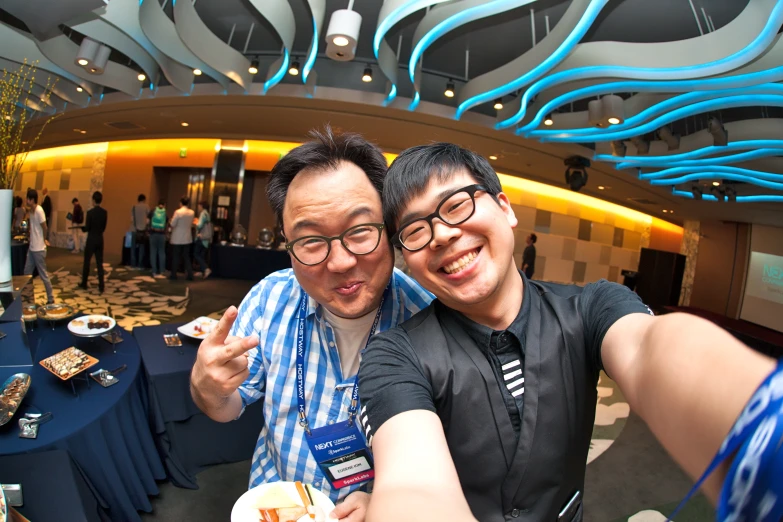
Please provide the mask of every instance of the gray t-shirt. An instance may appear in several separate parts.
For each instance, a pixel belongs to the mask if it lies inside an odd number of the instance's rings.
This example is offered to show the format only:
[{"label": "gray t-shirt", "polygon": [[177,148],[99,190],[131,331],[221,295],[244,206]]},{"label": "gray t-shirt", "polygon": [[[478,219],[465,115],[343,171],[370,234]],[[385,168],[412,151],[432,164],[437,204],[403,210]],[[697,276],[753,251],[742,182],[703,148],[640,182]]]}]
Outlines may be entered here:
[{"label": "gray t-shirt", "polygon": [[146,202],[140,202],[132,207],[132,215],[133,225],[136,230],[141,231],[146,230],[147,226],[147,221],[150,210]]}]

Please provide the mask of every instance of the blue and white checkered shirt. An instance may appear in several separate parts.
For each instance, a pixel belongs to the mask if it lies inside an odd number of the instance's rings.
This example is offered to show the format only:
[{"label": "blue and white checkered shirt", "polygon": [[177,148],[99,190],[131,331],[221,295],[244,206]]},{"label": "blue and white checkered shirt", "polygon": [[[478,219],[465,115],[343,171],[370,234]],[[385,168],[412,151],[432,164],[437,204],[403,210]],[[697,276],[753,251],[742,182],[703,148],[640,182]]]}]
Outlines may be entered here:
[{"label": "blue and white checkered shirt", "polygon": [[[252,460],[249,488],[268,482],[298,480],[312,484],[336,502],[362,486],[353,486],[335,490],[323,475],[306,442],[304,429],[298,424],[298,408],[296,396],[296,356],[297,316],[302,290],[292,269],[272,273],[256,285],[241,303],[231,334],[244,337],[256,334],[259,338],[259,346],[248,351],[250,377],[238,388],[244,406],[263,398],[265,424],[261,430]],[[331,326],[324,320],[322,307],[309,297],[306,328],[310,335],[306,353],[305,397],[308,420],[311,427],[317,428],[347,420],[355,376],[343,378],[334,333]],[[394,268],[391,298],[385,299],[378,329],[379,333],[394,327],[429,305],[433,296],[400,271]]]}]

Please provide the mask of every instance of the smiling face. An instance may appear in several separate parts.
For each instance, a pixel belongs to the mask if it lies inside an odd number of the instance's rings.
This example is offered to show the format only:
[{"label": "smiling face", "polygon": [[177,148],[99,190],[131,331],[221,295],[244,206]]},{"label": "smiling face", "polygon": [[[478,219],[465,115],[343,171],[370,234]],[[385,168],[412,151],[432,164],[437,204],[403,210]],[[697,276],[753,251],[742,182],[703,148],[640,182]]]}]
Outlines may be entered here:
[{"label": "smiling face", "polygon": [[[513,297],[517,293],[518,300],[521,305],[521,280],[513,260],[514,241],[513,228],[518,224],[507,197],[502,193],[498,195],[498,202],[485,192],[481,191],[475,194],[475,212],[466,222],[456,226],[449,226],[436,218],[433,222],[433,238],[429,245],[415,252],[402,250],[406,262],[416,280],[448,306],[487,325],[484,315],[496,316],[510,306],[514,318],[518,310],[517,298]],[[433,177],[421,195],[416,196],[401,210],[399,223],[432,213],[446,194],[478,182],[463,168],[445,181],[439,181]]]},{"label": "smiling face", "polygon": [[[298,173],[288,188],[283,211],[283,230],[288,242],[310,235],[337,236],[352,226],[364,223],[383,223],[380,196],[363,171],[353,163],[341,162],[336,169],[318,170],[304,170]],[[299,282],[306,292],[335,315],[347,318],[361,317],[378,307],[384,290],[392,274],[393,258],[385,230],[378,246],[373,252],[365,255],[355,255],[349,252],[336,240],[331,243],[331,250],[327,259],[318,265],[308,266],[302,264],[292,257],[292,266]]]}]

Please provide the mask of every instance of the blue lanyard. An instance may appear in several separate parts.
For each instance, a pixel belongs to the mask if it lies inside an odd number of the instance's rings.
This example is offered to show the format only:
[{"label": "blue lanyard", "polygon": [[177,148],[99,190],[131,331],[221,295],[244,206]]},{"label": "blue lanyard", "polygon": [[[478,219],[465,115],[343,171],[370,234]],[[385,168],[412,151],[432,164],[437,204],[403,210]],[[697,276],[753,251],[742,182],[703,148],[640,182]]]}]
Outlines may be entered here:
[{"label": "blue lanyard", "polygon": [[744,409],[721,446],[717,454],[704,473],[667,521],[672,519],[712,472],[727,458],[736,453],[721,490],[717,512],[717,521],[722,522],[752,521],[757,522],[779,522],[783,514],[783,448],[780,443],[783,438],[783,360],[759,387]]},{"label": "blue lanyard", "polygon": [[[308,296],[303,290],[299,305],[297,334],[296,353],[297,397],[299,415],[300,419],[299,423],[309,435],[311,433],[306,413],[305,402],[304,377],[305,373],[305,363],[304,359],[306,331],[305,326],[306,321]],[[370,330],[365,349],[376,331],[382,314],[383,305],[391,284],[391,280],[385,290],[374,320]],[[354,381],[351,404],[348,411],[349,415],[349,424],[353,422],[358,408],[358,401],[359,385],[357,376]]]}]

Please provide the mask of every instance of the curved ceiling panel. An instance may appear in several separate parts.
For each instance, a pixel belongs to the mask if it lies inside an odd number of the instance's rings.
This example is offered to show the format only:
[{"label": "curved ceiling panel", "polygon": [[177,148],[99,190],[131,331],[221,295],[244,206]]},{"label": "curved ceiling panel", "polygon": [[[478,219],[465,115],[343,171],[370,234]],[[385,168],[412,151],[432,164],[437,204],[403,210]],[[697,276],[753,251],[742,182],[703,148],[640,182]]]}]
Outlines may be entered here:
[{"label": "curved ceiling panel", "polygon": [[475,106],[489,101],[519,89],[536,80],[557,66],[577,45],[609,0],[572,0],[568,8],[553,30],[525,54],[495,70],[470,80],[460,92],[460,103],[455,117],[460,118],[464,112]]},{"label": "curved ceiling panel", "polygon": [[228,77],[214,69],[191,52],[181,40],[174,24],[165,13],[157,1],[141,1],[139,15],[139,24],[146,37],[153,45],[172,59],[192,69],[199,69],[226,89],[230,84]]},{"label": "curved ceiling panel", "polygon": [[[497,124],[496,128],[507,128],[523,120],[529,102],[536,94],[547,88],[566,82],[596,78],[624,78],[642,80],[675,80],[718,75],[742,66],[759,57],[774,41],[783,21],[783,3],[775,0],[751,0],[743,12],[731,22],[718,30],[689,40],[675,42],[645,43],[593,42],[578,45],[567,59],[558,66],[553,74],[532,85],[515,104],[516,114]],[[648,66],[638,67],[639,62]]]},{"label": "curved ceiling panel", "polygon": [[36,39],[41,41],[61,35],[59,26],[74,18],[91,12],[107,3],[103,0],[40,0],[33,2],[26,0],[3,0],[2,8],[24,22],[27,27]]},{"label": "curved ceiling panel", "polygon": [[242,54],[228,45],[215,35],[203,22],[198,15],[193,5],[189,0],[175,2],[173,9],[176,29],[181,39],[190,50],[194,54],[211,67],[228,77],[242,87],[245,91],[249,90],[252,83],[252,76],[248,71],[250,63]]},{"label": "curved ceiling panel", "polygon": [[326,9],[325,0],[308,0],[308,5],[312,16],[313,26],[313,35],[305,63],[302,70],[302,79],[303,83],[307,83],[307,78],[315,63],[318,52],[318,45],[320,37],[323,31],[323,25]]},{"label": "curved ceiling panel", "polygon": [[420,98],[419,90],[421,78],[419,63],[424,53],[437,39],[451,31],[471,22],[505,12],[536,1],[537,0],[463,0],[458,2],[437,6],[425,15],[417,27],[412,40],[413,49],[408,63],[409,76],[414,88],[414,103],[410,109],[415,109]]},{"label": "curved ceiling panel", "polygon": [[[30,62],[37,62],[37,68],[66,79],[81,87],[85,91],[93,96],[101,92],[101,88],[95,84],[69,72],[55,63],[43,54],[31,37],[19,31],[4,24],[0,23],[0,55],[13,62],[22,63],[26,60]],[[67,99],[71,98],[82,101],[82,96],[71,96],[67,86],[60,86],[56,89],[63,94],[62,98]]]},{"label": "curved ceiling panel", "polygon": [[[262,16],[267,20],[283,42],[284,54],[290,55],[293,45],[296,30],[296,26],[293,12],[289,3],[287,0],[247,0],[250,5]],[[287,60],[284,60],[285,64],[281,66],[276,66],[277,61],[272,67],[279,67],[273,71],[270,69],[267,81],[264,86],[264,94],[270,88],[280,81],[286,72],[287,64]]]},{"label": "curved ceiling panel", "polygon": [[396,53],[386,41],[385,37],[392,27],[403,19],[421,9],[450,0],[384,0],[379,14],[377,27],[373,37],[373,51],[380,69],[390,82],[387,86],[385,104],[391,103],[396,96],[397,91],[399,62]]},{"label": "curved ceiling panel", "polygon": [[[193,82],[193,74],[192,69],[174,60],[159,49],[152,42],[145,34],[141,26],[140,17],[141,2],[137,0],[111,0],[106,7],[98,12],[100,17],[116,27],[130,37],[154,59],[171,85],[182,92],[189,92]],[[154,77],[148,74],[149,79]],[[153,84],[158,85],[157,80]]]}]

